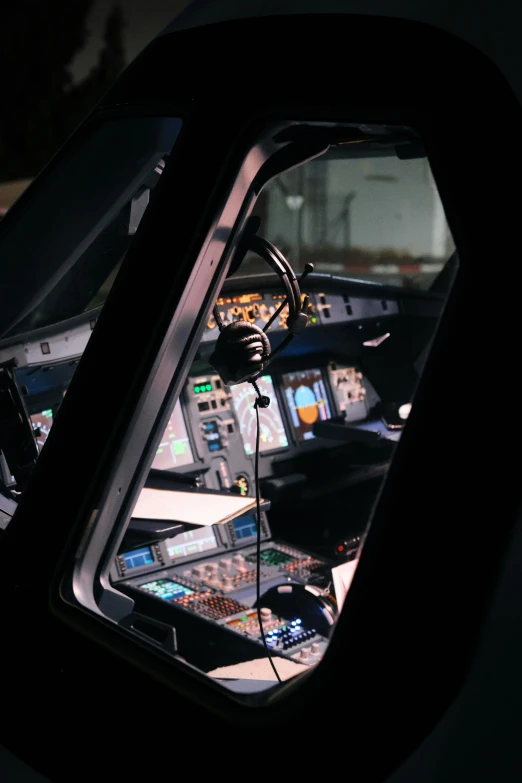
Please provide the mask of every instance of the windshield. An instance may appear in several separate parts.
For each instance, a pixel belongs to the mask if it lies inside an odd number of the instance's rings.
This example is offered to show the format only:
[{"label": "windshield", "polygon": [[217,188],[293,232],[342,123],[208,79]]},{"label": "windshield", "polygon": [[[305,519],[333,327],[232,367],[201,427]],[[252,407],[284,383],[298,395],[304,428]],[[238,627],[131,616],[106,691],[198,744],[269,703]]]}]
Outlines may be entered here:
[{"label": "windshield", "polygon": [[122,260],[129,247],[149,200],[150,193],[163,170],[165,161],[180,131],[181,119],[161,117],[124,118],[104,121],[80,143],[65,152],[50,171],[50,176],[42,175],[28,191],[18,206],[6,215],[0,226],[0,262],[5,280],[13,277],[13,302],[1,318],[2,334],[12,336],[60,322],[103,304]]},{"label": "windshield", "polygon": [[[60,161],[49,188],[30,191],[22,212],[23,235],[16,221],[3,220],[6,231],[0,230],[0,260],[19,270],[29,267],[32,280],[40,274],[41,282],[23,316],[4,334],[12,336],[63,321],[103,305],[149,201],[150,194],[181,128],[181,120],[173,118],[125,118],[125,135],[119,118],[107,121],[93,134]],[[297,271],[302,271],[307,262],[312,262],[317,272],[411,288],[428,290],[455,249],[427,158],[404,160],[388,153],[355,157],[336,150],[276,178],[261,192],[254,212],[262,219],[262,234],[280,248]],[[257,274],[264,269],[255,257],[247,256],[238,274]],[[53,271],[42,276],[47,267]]]},{"label": "windshield", "polygon": [[[307,262],[312,262],[316,272],[333,273],[340,276],[420,289],[428,289],[455,249],[427,158],[402,160],[394,155],[354,157],[335,151],[276,178],[262,192],[255,209],[262,221],[262,234],[282,251],[296,270],[302,271]],[[261,272],[259,261],[251,255],[241,267],[240,274]]]}]

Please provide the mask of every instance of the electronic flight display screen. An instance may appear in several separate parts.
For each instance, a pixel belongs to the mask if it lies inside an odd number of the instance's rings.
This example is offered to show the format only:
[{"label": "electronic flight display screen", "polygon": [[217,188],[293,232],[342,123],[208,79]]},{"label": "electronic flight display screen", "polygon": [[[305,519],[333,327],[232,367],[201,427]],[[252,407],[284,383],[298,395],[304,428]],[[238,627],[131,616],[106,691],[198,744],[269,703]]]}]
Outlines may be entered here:
[{"label": "electronic flight display screen", "polygon": [[[271,376],[265,375],[257,379],[257,381],[261,394],[270,397],[270,407],[259,409],[260,430],[260,453],[286,448],[289,442],[286,435]],[[242,384],[231,387],[233,405],[239,422],[241,435],[246,455],[251,455],[255,452],[256,438],[256,414],[254,403],[257,395],[251,384]]]},{"label": "electronic flight display screen", "polygon": [[158,447],[154,460],[152,464],[152,468],[163,470],[167,470],[180,467],[194,462],[194,459],[184,420],[180,402],[178,399],[164,434],[161,442]]},{"label": "electronic flight display screen", "polygon": [[128,570],[139,567],[152,564],[154,563],[154,558],[150,547],[143,547],[123,554],[125,565]]},{"label": "electronic flight display screen", "polygon": [[168,601],[173,601],[179,598],[193,594],[194,590],[170,579],[165,578],[156,580],[139,585],[140,589],[160,599]]},{"label": "electronic flight display screen", "polygon": [[207,527],[201,527],[201,528],[188,531],[177,535],[166,540],[166,544],[169,556],[173,559],[197,555],[205,551],[215,549],[218,545],[215,534],[211,528]]},{"label": "electronic flight display screen", "polygon": [[256,521],[253,515],[249,514],[235,518],[233,521],[233,526],[237,539],[239,540],[251,537],[257,534],[257,526]]},{"label": "electronic flight display screen", "polygon": [[52,409],[47,409],[38,414],[34,414],[30,417],[33,429],[40,429],[40,436],[35,438],[40,452],[50,432],[53,422],[53,414]]},{"label": "electronic flight display screen", "polygon": [[302,441],[314,438],[313,425],[318,420],[326,420],[331,418],[330,406],[327,399],[326,390],[321,370],[317,369],[310,369],[302,371],[284,374],[282,377],[285,393],[293,424],[298,440]]}]

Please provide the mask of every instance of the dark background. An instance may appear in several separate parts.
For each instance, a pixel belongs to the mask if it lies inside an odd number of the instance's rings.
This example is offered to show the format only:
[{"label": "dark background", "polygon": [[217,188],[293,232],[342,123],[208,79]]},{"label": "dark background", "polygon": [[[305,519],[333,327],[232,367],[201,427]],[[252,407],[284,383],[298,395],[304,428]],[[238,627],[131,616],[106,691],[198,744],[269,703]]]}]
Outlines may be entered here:
[{"label": "dark background", "polygon": [[[78,0],[42,0],[39,5],[20,1],[0,11],[0,61],[2,68],[2,109],[0,117],[0,182],[33,177],[88,112],[126,64],[185,6],[184,0],[130,0],[116,4]],[[474,676],[463,691],[461,698],[450,710],[449,717],[428,739],[421,750],[410,759],[404,776],[398,773],[395,779],[416,781],[521,780],[507,769],[519,752],[521,696],[517,681],[510,676],[520,665],[522,646],[520,616],[520,560],[513,556],[511,570],[499,587],[496,603],[492,601],[490,624],[475,663]],[[485,25],[479,13],[470,9],[469,16],[449,3],[440,0],[436,7],[449,18],[460,20],[467,30],[478,32],[508,54],[514,50],[510,44],[520,35],[520,26],[506,23],[499,27]],[[24,776],[25,767],[0,748],[0,779],[3,783],[28,780],[43,781],[38,774]],[[505,166],[510,155],[498,155],[498,166]],[[30,721],[31,707],[27,704],[28,731],[35,731]],[[487,549],[484,544],[484,568],[488,568]],[[467,736],[463,736],[463,726],[467,726]],[[494,3],[499,19],[502,15]]]},{"label": "dark background", "polygon": [[[187,4],[189,0],[121,0],[117,4],[104,0],[43,0],[39,3],[22,0],[1,8],[0,34],[1,111],[0,116],[0,183],[22,180],[20,187],[14,186],[3,190],[8,203],[0,203],[0,214],[40,170],[88,113],[125,67]],[[0,780],[4,783],[46,783],[46,779],[32,770],[0,745]]]},{"label": "dark background", "polygon": [[113,4],[108,0],[52,0],[38,3],[30,0],[22,0],[2,8],[0,28],[0,73],[2,78],[0,128],[0,183],[33,178],[84,118],[129,62],[188,4],[188,0],[121,0]]}]

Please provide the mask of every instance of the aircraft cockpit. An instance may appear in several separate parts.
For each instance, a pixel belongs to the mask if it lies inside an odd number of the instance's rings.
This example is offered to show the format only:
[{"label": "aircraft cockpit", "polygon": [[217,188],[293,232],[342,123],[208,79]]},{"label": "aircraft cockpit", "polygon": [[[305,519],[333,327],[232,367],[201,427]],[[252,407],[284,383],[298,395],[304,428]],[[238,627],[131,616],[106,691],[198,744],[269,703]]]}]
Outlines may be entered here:
[{"label": "aircraft cockpit", "polygon": [[[256,229],[275,258],[286,253],[300,285],[298,308],[307,327],[292,332],[292,310],[281,277],[266,268],[250,246],[223,283],[204,323],[182,386],[167,414],[143,488],[107,565],[108,585],[132,609],[117,619],[124,627],[233,691],[252,694],[308,670],[323,658],[354,574],[373,507],[411,411],[417,382],[447,293],[444,265],[454,249],[425,157],[400,160],[393,145],[348,155],[336,150],[276,178],[262,192],[254,217]],[[118,272],[168,160],[167,143],[150,156],[149,165],[125,180],[127,197],[112,207],[103,227],[84,226],[94,233],[81,259],[0,344],[0,363],[17,360],[15,375],[40,453],[43,449]],[[250,382],[229,381],[216,369],[215,348],[224,329],[243,324],[269,336],[272,355]],[[20,489],[5,453],[1,462],[6,525]],[[89,434],[89,408],[78,412],[78,449]],[[162,142],[179,131],[172,123],[163,129]],[[131,304],[127,317],[140,319],[139,304]],[[114,345],[114,362],[119,362],[119,348]],[[107,144],[115,140],[106,128]]]},{"label": "aircraft cockpit", "polygon": [[[238,764],[252,777],[252,752],[285,766],[341,770],[359,781],[514,780],[519,767],[520,547],[516,417],[485,401],[480,377],[486,355],[502,370],[501,395],[509,400],[518,387],[519,288],[515,272],[519,244],[518,145],[498,155],[498,127],[517,139],[521,92],[516,67],[516,15],[498,27],[498,8],[478,10],[470,27],[468,8],[368,9],[364,16],[340,3],[221,4],[200,0],[146,47],[0,221],[0,595],[4,678],[2,744],[51,780],[95,779],[100,771],[142,781],[181,768],[200,775]],[[158,734],[173,728],[165,760],[157,763]],[[6,130],[20,101],[12,88]],[[248,739],[248,750],[230,751],[238,737]],[[26,146],[11,132],[12,150]]]}]

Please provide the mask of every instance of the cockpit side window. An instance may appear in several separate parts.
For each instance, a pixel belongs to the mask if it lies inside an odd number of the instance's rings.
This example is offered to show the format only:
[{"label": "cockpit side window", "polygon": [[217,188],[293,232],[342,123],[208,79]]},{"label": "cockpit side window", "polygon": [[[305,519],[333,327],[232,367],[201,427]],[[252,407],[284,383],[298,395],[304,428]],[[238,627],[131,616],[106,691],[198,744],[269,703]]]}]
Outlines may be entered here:
[{"label": "cockpit side window", "polygon": [[351,157],[337,149],[315,160],[275,179],[264,190],[257,208],[263,219],[265,235],[287,255],[296,270],[302,271],[307,263],[312,262],[316,271],[391,285],[424,290],[429,289],[443,268],[454,247],[438,192],[426,157],[401,160],[395,155],[386,155],[381,152],[361,157]]},{"label": "cockpit side window", "polygon": [[167,117],[135,117],[106,119],[79,144],[64,152],[50,168],[48,188],[45,174],[31,185],[20,201],[9,210],[0,227],[0,268],[5,279],[22,267],[29,277],[17,303],[17,313],[6,312],[0,324],[0,332],[9,337],[51,325],[78,315],[103,302],[102,289],[128,249],[148,202],[150,193],[160,175],[181,128],[181,120]]},{"label": "cockpit side window", "polygon": [[[180,118],[150,116],[114,117],[94,120],[92,126],[87,126],[77,142],[64,149],[7,213],[0,227],[0,270],[7,287],[11,276],[16,280],[11,303],[8,299],[0,320],[4,335],[0,343],[0,362],[17,360],[16,376],[35,435],[38,452],[43,448],[80,358],[90,338],[98,317],[132,242],[181,129]],[[0,437],[0,479],[8,494],[17,488],[12,469],[6,460]],[[23,269],[23,285],[19,283]]]},{"label": "cockpit side window", "polygon": [[[415,131],[384,126],[368,141],[364,125],[335,128],[354,144],[316,143],[324,129],[307,122],[296,127],[315,140],[313,148],[291,147],[297,128],[281,121],[284,130],[266,132],[258,148],[251,148],[213,220],[207,242],[197,251],[198,285],[187,286],[179,300],[167,348],[149,382],[150,394],[136,419],[136,428],[122,444],[116,464],[118,502],[122,483],[129,482],[118,516],[100,502],[96,525],[66,589],[69,601],[109,619],[166,654],[176,666],[185,665],[250,704],[262,693],[320,665],[326,657],[361,554],[372,510],[408,423],[417,385],[444,303],[444,294],[424,290],[451,256],[452,240],[425,156],[400,160],[395,145],[419,147]],[[372,276],[384,247],[410,258],[432,252],[430,272],[416,287],[387,268]],[[218,357],[222,337],[246,333],[247,365],[255,351],[268,352],[252,377],[234,364],[239,345]],[[272,159],[289,163],[254,191],[259,169]],[[284,255],[298,275],[300,292],[283,283],[291,277]],[[356,277],[353,258],[365,255],[370,261]],[[219,263],[228,270],[227,279],[214,280]],[[264,248],[274,263],[263,264],[259,248]],[[349,264],[339,267],[332,259],[348,256]],[[296,327],[296,302],[300,302],[300,328]],[[230,241],[231,226],[239,226],[234,241]],[[358,211],[345,212],[358,198]],[[132,459],[135,473],[124,475]]]}]

